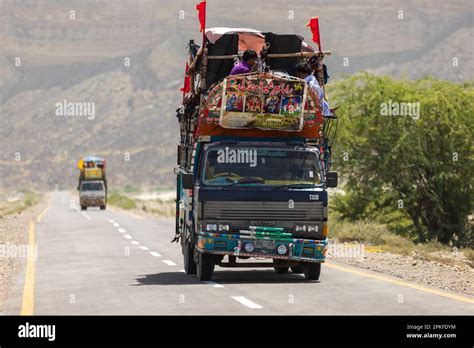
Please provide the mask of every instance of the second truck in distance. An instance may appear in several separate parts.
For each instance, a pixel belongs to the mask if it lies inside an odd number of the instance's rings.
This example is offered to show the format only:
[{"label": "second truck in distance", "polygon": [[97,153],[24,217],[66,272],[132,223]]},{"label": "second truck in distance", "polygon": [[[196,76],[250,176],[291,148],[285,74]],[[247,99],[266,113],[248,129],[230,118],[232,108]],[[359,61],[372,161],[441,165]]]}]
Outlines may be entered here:
[{"label": "second truck in distance", "polygon": [[77,165],[80,171],[78,188],[79,194],[79,198],[81,210],[85,210],[89,207],[100,207],[101,210],[105,210],[107,203],[107,182],[105,168],[105,160],[99,157],[89,156],[79,160]]}]

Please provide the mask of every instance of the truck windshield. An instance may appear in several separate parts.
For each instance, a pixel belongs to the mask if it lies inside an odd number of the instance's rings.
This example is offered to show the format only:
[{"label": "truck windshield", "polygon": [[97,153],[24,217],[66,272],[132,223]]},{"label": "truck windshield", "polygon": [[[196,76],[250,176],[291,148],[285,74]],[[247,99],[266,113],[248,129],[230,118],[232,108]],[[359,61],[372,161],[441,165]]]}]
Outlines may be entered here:
[{"label": "truck windshield", "polygon": [[103,190],[103,184],[99,182],[100,183],[82,183],[81,190],[84,191],[99,191]]},{"label": "truck windshield", "polygon": [[311,185],[320,184],[320,170],[317,153],[312,151],[301,149],[300,150],[279,148],[259,148],[231,147],[214,148],[209,150],[206,155],[203,168],[203,184],[213,186],[255,185],[262,186],[301,185]]}]

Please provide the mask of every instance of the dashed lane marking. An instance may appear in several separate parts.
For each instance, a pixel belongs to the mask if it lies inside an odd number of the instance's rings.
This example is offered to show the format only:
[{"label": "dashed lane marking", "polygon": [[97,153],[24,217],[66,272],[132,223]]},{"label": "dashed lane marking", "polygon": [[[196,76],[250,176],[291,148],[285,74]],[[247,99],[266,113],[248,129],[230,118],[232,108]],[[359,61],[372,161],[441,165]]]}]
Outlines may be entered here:
[{"label": "dashed lane marking", "polygon": [[150,252],[151,255],[155,257],[161,257],[162,255],[157,252],[151,251],[153,252]]},{"label": "dashed lane marking", "polygon": [[168,260],[162,260],[164,263],[170,266],[176,266],[176,263],[172,262],[174,261]]},{"label": "dashed lane marking", "polygon": [[238,302],[247,307],[253,309],[259,309],[263,308],[262,306],[257,304],[243,296],[232,296],[232,300],[233,299]]},{"label": "dashed lane marking", "polygon": [[204,282],[206,283],[212,286],[212,287],[219,288],[224,288],[224,286],[213,281],[208,281]]}]

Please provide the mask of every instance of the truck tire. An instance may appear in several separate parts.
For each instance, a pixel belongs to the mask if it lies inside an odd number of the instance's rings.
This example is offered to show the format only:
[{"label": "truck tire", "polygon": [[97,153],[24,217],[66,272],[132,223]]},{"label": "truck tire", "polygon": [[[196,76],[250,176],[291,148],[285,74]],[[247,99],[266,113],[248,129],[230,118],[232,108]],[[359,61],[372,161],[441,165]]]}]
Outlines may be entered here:
[{"label": "truck tire", "polygon": [[277,274],[284,274],[288,273],[289,267],[289,266],[282,265],[282,260],[277,259],[273,259],[273,265],[274,269]]},{"label": "truck tire", "polygon": [[196,263],[194,262],[193,253],[193,248],[191,244],[192,243],[187,242],[183,245],[182,246],[183,250],[183,254],[184,264],[185,274],[191,275],[192,274],[196,274],[197,272]]},{"label": "truck tire", "polygon": [[300,265],[296,266],[292,266],[290,267],[292,271],[292,273],[297,274],[302,274],[304,273],[304,269],[303,265]]},{"label": "truck tire", "polygon": [[197,274],[198,280],[203,281],[207,281],[212,279],[212,275],[214,270],[215,263],[214,262],[214,255],[200,252],[198,253]]},{"label": "truck tire", "polygon": [[303,266],[303,269],[306,280],[318,280],[320,275],[321,267],[321,263],[308,263]]},{"label": "truck tire", "polygon": [[81,210],[87,210],[87,207],[83,205],[81,205]]},{"label": "truck tire", "polygon": [[277,274],[287,274],[289,269],[289,267],[287,266],[274,266],[274,269]]},{"label": "truck tire", "polygon": [[105,210],[106,209],[106,205],[101,205],[100,208],[100,210]]}]

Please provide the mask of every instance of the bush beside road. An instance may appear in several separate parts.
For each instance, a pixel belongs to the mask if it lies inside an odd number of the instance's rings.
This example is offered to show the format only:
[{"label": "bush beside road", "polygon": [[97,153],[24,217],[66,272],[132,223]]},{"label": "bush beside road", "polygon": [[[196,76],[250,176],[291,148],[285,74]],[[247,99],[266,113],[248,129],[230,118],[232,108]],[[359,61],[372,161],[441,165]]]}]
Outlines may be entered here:
[{"label": "bush beside road", "polygon": [[175,201],[174,194],[170,196],[170,191],[156,194],[147,194],[127,193],[126,190],[123,192],[115,192],[110,195],[108,199],[108,204],[127,210],[132,210],[143,213],[148,213],[160,217],[175,217]]}]

